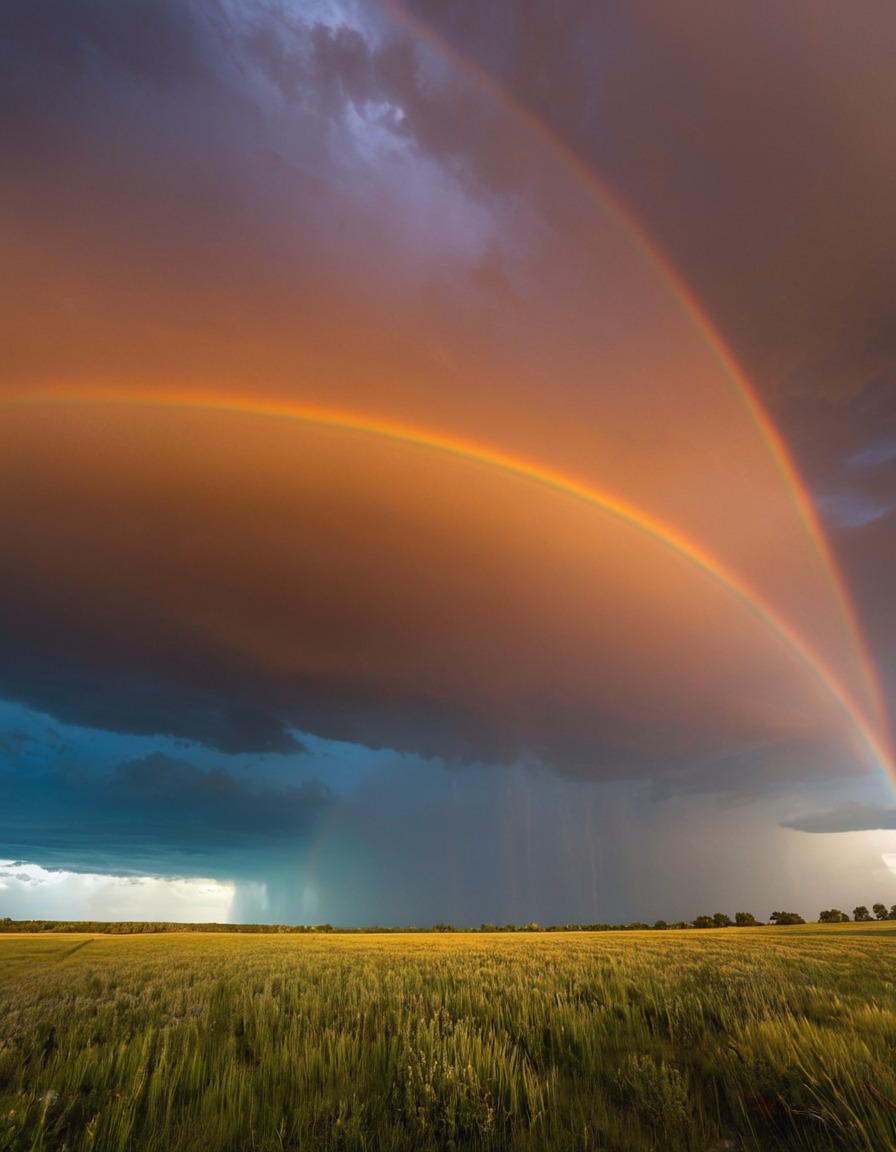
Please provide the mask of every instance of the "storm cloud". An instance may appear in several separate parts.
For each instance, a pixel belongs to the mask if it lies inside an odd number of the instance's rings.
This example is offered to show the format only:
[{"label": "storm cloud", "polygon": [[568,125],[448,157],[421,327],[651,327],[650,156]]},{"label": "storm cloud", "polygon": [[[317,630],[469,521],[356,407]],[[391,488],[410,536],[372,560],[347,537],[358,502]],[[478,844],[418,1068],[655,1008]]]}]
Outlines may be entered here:
[{"label": "storm cloud", "polygon": [[158,875],[231,875],[234,858],[287,842],[302,847],[325,814],[329,800],[327,789],[314,781],[295,785],[238,778],[223,767],[201,770],[188,761],[155,752],[139,760],[123,763],[103,775],[68,765],[3,773],[2,782],[5,804],[2,835],[5,854],[40,859],[43,864],[70,870]]},{"label": "storm cloud", "polygon": [[[365,907],[423,917],[428,883],[439,872],[440,918],[463,915],[475,871],[494,874],[494,905],[524,917],[526,891],[545,917],[553,893],[570,884],[582,916],[618,882],[633,901],[659,859],[612,860],[614,804],[627,810],[634,834],[681,847],[682,886],[707,864],[684,850],[699,811],[764,837],[779,862],[806,840],[793,831],[891,830],[889,720],[896,697],[896,293],[896,74],[896,16],[883,5],[820,13],[813,2],[665,6],[650,0],[449,6],[425,0],[286,6],[261,0],[11,1],[0,10],[0,340],[0,704],[14,716],[0,742],[5,805],[0,853],[47,866],[139,876],[206,876],[268,886],[268,915],[311,916],[315,851],[323,852],[332,907],[363,920]],[[549,827],[533,833],[533,803],[568,828],[562,866],[552,862]],[[432,846],[417,889],[406,878]]]},{"label": "storm cloud", "polygon": [[896,809],[878,805],[847,802],[829,811],[811,814],[782,823],[782,827],[810,833],[831,833],[886,829],[891,830],[896,829]]}]

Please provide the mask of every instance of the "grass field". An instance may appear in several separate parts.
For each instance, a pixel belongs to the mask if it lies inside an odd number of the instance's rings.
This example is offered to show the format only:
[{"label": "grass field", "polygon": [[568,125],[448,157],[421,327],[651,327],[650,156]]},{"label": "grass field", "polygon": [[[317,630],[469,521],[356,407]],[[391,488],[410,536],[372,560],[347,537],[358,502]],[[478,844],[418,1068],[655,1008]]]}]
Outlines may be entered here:
[{"label": "grass field", "polygon": [[718,1152],[811,1149],[896,1150],[896,923],[709,931],[581,934],[326,936],[185,935],[118,937],[0,935],[0,1148],[22,1152],[128,1149],[280,1152],[285,1149],[584,1149]]}]

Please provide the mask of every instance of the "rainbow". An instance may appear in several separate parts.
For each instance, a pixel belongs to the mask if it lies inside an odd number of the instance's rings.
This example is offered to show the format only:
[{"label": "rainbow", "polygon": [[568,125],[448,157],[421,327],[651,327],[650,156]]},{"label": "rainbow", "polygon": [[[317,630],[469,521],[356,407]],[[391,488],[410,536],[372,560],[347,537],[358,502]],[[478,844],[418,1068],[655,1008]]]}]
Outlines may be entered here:
[{"label": "rainbow", "polygon": [[603,212],[617,224],[641,258],[658,273],[728,379],[732,382],[751,422],[757,430],[793,502],[814,551],[823,576],[829,584],[849,638],[858,656],[865,687],[879,730],[888,732],[887,715],[873,662],[849,596],[814,509],[813,502],[800,477],[780,435],[757,396],[749,380],[689,286],[637,216],[608,183],[537,115],[467,56],[462,55],[424,20],[408,11],[402,0],[379,0],[391,19],[424,43],[503,107],[587,190]]},{"label": "rainbow", "polygon": [[668,549],[717,584],[744,607],[794,656],[843,712],[875,762],[896,781],[896,768],[886,747],[854,699],[826,664],[764,599],[696,541],[632,503],[540,463],[478,443],[370,415],[247,396],[196,392],[164,393],[98,390],[74,395],[67,392],[29,393],[1,398],[0,405],[16,410],[59,408],[116,408],[189,411],[271,419],[379,439],[438,453],[495,470],[584,503]]}]

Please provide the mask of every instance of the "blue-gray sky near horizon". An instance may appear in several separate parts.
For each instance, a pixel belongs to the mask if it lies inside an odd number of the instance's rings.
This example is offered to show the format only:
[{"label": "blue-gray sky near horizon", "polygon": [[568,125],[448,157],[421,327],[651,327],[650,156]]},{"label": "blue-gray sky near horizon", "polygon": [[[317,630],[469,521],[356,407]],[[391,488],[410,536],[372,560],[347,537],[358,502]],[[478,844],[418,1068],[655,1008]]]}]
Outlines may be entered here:
[{"label": "blue-gray sky near horizon", "polygon": [[0,397],[0,914],[376,923],[583,922],[690,918],[702,912],[896,903],[896,806],[887,727],[896,707],[896,218],[896,15],[883,3],[847,14],[801,2],[744,6],[652,3],[451,6],[435,2],[175,0],[11,0],[0,13],[0,226],[3,244]]}]

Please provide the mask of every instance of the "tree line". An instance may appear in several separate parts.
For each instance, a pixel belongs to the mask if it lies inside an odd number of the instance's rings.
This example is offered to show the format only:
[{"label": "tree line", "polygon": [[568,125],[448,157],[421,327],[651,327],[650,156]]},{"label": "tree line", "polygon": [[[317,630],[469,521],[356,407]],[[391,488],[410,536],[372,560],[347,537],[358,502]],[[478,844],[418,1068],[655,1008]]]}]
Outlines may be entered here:
[{"label": "tree line", "polygon": [[[853,920],[857,922],[867,922],[889,920],[896,920],[896,903],[888,909],[883,903],[874,903],[871,913],[866,906],[857,906],[853,911]],[[850,921],[850,915],[835,908],[819,912],[819,923],[834,923]]]},{"label": "tree line", "polygon": [[[544,928],[532,921],[524,925],[483,923],[478,927],[457,927],[450,923],[439,922],[429,927],[398,926],[335,927],[327,923],[318,925],[196,923],[134,921],[130,922],[29,920],[0,919],[0,932],[128,934],[201,932],[206,933],[305,934],[338,933],[345,934],[471,932],[487,933],[532,932],[579,932],[673,930],[758,927],[766,924],[783,926],[805,924],[805,919],[794,911],[773,911],[766,922],[758,920],[752,913],[739,911],[732,918],[721,912],[698,916],[692,921],[667,922],[661,919],[651,924],[636,921],[625,924],[601,923],[551,925]],[[870,910],[864,904],[854,908],[852,916],[836,908],[821,910],[817,923],[896,921],[896,903],[888,909],[883,903],[875,903]]]}]

